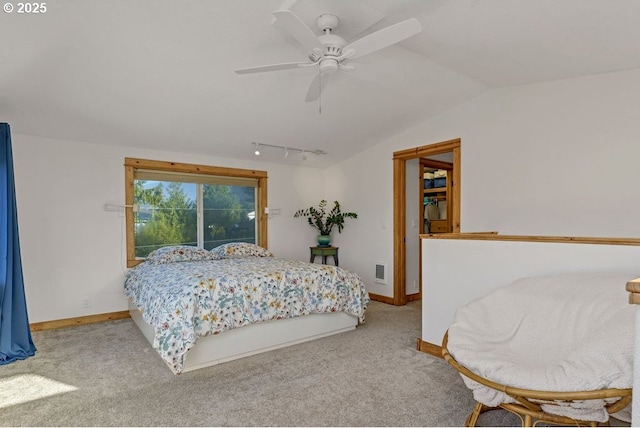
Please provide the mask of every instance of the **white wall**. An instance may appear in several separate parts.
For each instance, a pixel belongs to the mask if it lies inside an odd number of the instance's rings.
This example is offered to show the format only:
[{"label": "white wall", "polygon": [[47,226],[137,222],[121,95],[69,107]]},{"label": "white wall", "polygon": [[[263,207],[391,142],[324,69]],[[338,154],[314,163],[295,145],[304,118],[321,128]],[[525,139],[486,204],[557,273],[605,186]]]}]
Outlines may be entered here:
[{"label": "white wall", "polygon": [[385,286],[373,284],[372,264],[378,260],[387,260],[389,272],[393,272],[393,220],[392,155],[395,151],[461,137],[461,231],[496,230],[504,234],[640,237],[640,225],[636,214],[640,208],[640,190],[636,165],[640,152],[640,69],[573,79],[494,90],[404,132],[383,143],[326,170],[327,193],[340,194],[351,209],[359,213],[358,225],[348,230],[348,251],[356,252],[350,264],[362,273],[370,291],[387,296],[393,295],[393,280]]},{"label": "white wall", "polygon": [[[342,234],[334,234],[333,244],[340,247],[340,258],[341,264],[359,274],[369,292],[391,296],[393,287],[393,200],[391,157],[388,145],[377,145],[357,156],[353,157],[334,167],[325,170],[326,195],[328,200],[339,200],[345,209],[359,214],[357,219],[347,219]],[[374,282],[376,261],[387,265],[387,284],[378,284]]]},{"label": "white wall", "polygon": [[413,159],[406,162],[406,175],[405,179],[406,183],[405,189],[406,207],[405,242],[406,258],[405,289],[407,295],[415,294],[419,292],[419,266],[420,260],[419,241],[420,223],[424,221],[421,207],[423,207],[423,201],[419,196],[423,188],[418,186],[422,182],[417,178],[422,176],[422,170],[419,159]]},{"label": "white wall", "polygon": [[[497,230],[504,234],[521,234],[640,237],[640,228],[636,213],[640,207],[640,191],[634,165],[640,157],[640,69],[569,80],[495,90],[410,129],[324,171],[177,153],[70,142],[13,134],[19,220],[30,322],[123,310],[126,306],[121,290],[124,261],[123,227],[117,213],[103,212],[105,202],[116,203],[124,199],[124,156],[266,170],[269,174],[269,205],[282,211],[269,222],[269,246],[278,256],[306,260],[316,233],[301,219],[292,219],[294,210],[316,204],[320,199],[339,200],[345,210],[358,213],[359,219],[348,219],[342,234],[334,233],[333,243],[340,247],[340,265],[359,273],[370,292],[387,296],[393,295],[393,187],[392,152],[455,138],[462,138],[461,231]],[[374,284],[375,262],[387,263],[388,284]],[[83,295],[92,298],[92,307],[85,311],[80,304]]]},{"label": "white wall", "polygon": [[[473,300],[510,283],[519,278],[577,272],[615,272],[627,274],[628,280],[638,278],[639,272],[640,246],[507,241],[422,239],[423,259],[423,295],[422,340],[437,345],[441,344],[444,334],[453,321],[457,309]],[[628,295],[625,289],[626,282],[621,282],[611,294],[619,296],[621,304],[627,303]],[[523,307],[527,302],[512,302]]]},{"label": "white wall", "polygon": [[[16,134],[12,135],[20,238],[25,285],[30,323],[125,310],[127,303],[122,291],[123,276],[126,269],[124,219],[116,212],[105,212],[104,203],[124,204],[124,158],[128,157],[264,170],[268,172],[268,206],[281,209],[280,214],[269,219],[269,247],[277,256],[308,261],[308,248],[315,235],[304,220],[292,218],[294,212],[322,198],[322,170],[192,155],[58,140]],[[91,299],[91,307],[85,310],[81,307],[82,297]]]}]

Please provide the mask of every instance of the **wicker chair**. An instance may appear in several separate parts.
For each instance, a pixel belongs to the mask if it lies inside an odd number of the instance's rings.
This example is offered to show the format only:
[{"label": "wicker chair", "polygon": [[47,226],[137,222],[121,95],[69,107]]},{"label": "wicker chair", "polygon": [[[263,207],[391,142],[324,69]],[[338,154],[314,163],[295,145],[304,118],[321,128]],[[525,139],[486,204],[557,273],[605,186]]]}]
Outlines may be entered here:
[{"label": "wicker chair", "polygon": [[[466,420],[465,426],[475,426],[480,415],[485,411],[501,408],[517,415],[524,426],[534,426],[541,422],[564,425],[589,426],[608,425],[609,415],[625,410],[621,415],[629,416],[626,407],[631,403],[634,330],[634,309],[627,304],[624,275],[617,274],[527,278],[497,290],[458,309],[455,320],[443,338],[442,357],[460,373],[468,387],[473,390],[476,405]],[[558,344],[556,335],[563,339]]]},{"label": "wicker chair", "polygon": [[541,404],[547,402],[570,402],[576,400],[582,401],[586,400],[619,398],[619,400],[605,406],[608,413],[613,414],[622,410],[632,402],[632,389],[608,389],[593,391],[569,392],[559,392],[541,391],[510,387],[492,381],[479,376],[460,364],[452,357],[447,348],[448,334],[445,334],[442,345],[442,354],[444,359],[461,374],[487,387],[500,391],[513,398],[517,403],[502,403],[497,407],[490,407],[478,402],[471,413],[465,421],[465,427],[475,427],[479,416],[484,412],[501,408],[515,414],[520,418],[523,427],[533,427],[539,422],[545,422],[555,424],[582,426],[587,425],[595,427],[599,425],[599,421],[588,421],[578,420],[545,412],[541,409]]}]

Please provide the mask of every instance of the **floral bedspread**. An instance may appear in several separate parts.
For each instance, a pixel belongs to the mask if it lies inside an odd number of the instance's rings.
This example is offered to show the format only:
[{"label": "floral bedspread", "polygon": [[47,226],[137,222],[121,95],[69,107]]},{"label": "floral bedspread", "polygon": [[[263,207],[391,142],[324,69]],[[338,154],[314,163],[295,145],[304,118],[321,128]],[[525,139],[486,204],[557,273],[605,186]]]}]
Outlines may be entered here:
[{"label": "floral bedspread", "polygon": [[314,264],[271,257],[236,257],[217,260],[175,262],[163,264],[142,263],[127,273],[124,286],[125,294],[140,310],[145,321],[154,327],[155,333],[154,347],[177,374],[182,372],[186,355],[199,337],[269,320],[295,317],[309,314],[341,311],[357,316],[360,322],[364,322],[366,308],[370,298],[358,275],[339,267]]}]

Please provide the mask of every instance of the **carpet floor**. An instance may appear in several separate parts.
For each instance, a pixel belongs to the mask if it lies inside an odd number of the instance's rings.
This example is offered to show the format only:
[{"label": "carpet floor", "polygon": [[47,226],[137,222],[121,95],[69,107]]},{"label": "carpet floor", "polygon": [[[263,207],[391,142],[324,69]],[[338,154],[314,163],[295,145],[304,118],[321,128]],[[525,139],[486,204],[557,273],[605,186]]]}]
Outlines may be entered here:
[{"label": "carpet floor", "polygon": [[[352,331],[174,376],[132,321],[124,320],[34,333],[33,338],[38,350],[35,357],[0,367],[0,425],[5,426],[462,426],[474,403],[472,396],[455,370],[442,360],[416,350],[416,339],[421,335],[421,302],[413,302],[401,308],[372,301],[366,315],[366,322]],[[482,415],[478,426],[520,426],[519,418],[499,409]]]}]

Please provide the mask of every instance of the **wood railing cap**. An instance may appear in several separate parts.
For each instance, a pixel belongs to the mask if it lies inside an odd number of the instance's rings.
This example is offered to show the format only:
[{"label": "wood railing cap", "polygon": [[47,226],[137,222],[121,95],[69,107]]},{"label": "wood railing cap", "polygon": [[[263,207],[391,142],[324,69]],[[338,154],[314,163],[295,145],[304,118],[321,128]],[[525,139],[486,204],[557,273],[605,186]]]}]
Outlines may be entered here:
[{"label": "wood railing cap", "polygon": [[640,304],[640,278],[636,278],[626,283],[626,289],[629,293],[629,304]]},{"label": "wood railing cap", "polygon": [[525,242],[552,243],[564,243],[587,244],[639,246],[640,246],[640,238],[602,237],[581,237],[567,236],[507,235],[501,235],[497,232],[492,231],[488,232],[473,232],[453,233],[431,234],[421,234],[419,238],[427,239],[464,240],[510,241]]}]

